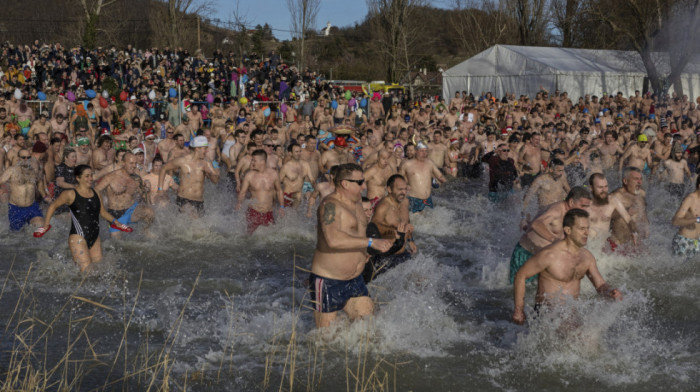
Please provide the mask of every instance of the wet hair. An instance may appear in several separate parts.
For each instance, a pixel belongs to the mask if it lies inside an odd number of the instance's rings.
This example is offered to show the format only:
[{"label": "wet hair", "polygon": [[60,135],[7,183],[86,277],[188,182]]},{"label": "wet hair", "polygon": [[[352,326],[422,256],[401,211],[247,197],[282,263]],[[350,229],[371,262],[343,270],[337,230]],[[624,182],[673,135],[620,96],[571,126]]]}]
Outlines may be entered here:
[{"label": "wet hair", "polygon": [[98,138],[97,145],[98,148],[102,146],[104,143],[112,140],[111,136],[107,135],[103,135]]},{"label": "wet hair", "polygon": [[158,162],[163,163],[164,163],[163,159],[158,155],[152,160],[152,163],[153,165]]},{"label": "wet hair", "polygon": [[555,166],[564,166],[564,162],[561,160],[557,158],[553,158],[550,162],[550,166],[552,167]]},{"label": "wet hair", "polygon": [[338,165],[338,171],[334,178],[334,184],[336,187],[340,187],[341,182],[350,178],[353,172],[357,171],[362,172],[362,167],[357,164],[353,163],[346,163],[344,164]]},{"label": "wet hair", "polygon": [[575,223],[576,218],[588,218],[589,216],[588,212],[582,209],[576,208],[566,211],[566,213],[563,219],[563,227],[567,227],[572,228]]},{"label": "wet hair", "polygon": [[297,146],[301,148],[301,146],[295,142],[291,144],[287,147],[287,152],[291,153],[293,149],[294,146]]},{"label": "wet hair", "polygon": [[74,174],[76,178],[77,178],[81,177],[85,170],[91,169],[90,165],[82,164],[81,165],[77,165],[74,170]]},{"label": "wet hair", "polygon": [[63,162],[67,158],[69,154],[75,152],[75,150],[71,147],[65,147],[63,153]]},{"label": "wet hair", "polygon": [[394,174],[388,178],[386,185],[388,188],[392,188],[395,182],[400,179],[401,180],[406,181],[404,177],[402,175],[398,174]]},{"label": "wet hair", "polygon": [[588,199],[592,199],[591,193],[588,189],[581,186],[576,186],[572,188],[571,189],[567,195],[565,201],[567,202],[571,200],[577,201],[578,200],[586,198]]},{"label": "wet hair", "polygon": [[601,173],[593,173],[589,178],[589,184],[592,188],[593,187],[594,181],[597,179],[606,179],[606,177]]},{"label": "wet hair", "polygon": [[622,179],[626,180],[628,179],[632,172],[642,173],[642,171],[638,168],[630,166],[626,167],[625,167],[623,171]]},{"label": "wet hair", "polygon": [[260,156],[265,160],[267,160],[267,153],[262,149],[256,149],[256,150],[252,152],[251,157]]}]

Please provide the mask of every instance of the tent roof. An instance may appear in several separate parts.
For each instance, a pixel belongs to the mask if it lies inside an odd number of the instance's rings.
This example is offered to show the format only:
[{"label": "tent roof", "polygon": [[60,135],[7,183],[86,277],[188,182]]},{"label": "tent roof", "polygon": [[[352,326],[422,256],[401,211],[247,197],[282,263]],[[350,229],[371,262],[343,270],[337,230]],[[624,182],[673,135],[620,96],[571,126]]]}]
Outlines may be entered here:
[{"label": "tent roof", "polygon": [[[633,51],[578,49],[551,47],[537,47],[506,45],[496,45],[443,72],[446,77],[455,76],[519,75],[577,73],[607,73],[646,74],[640,55]],[[661,73],[668,73],[668,53],[655,53],[654,58]],[[687,66],[684,73],[700,73],[700,56],[692,56]]]}]

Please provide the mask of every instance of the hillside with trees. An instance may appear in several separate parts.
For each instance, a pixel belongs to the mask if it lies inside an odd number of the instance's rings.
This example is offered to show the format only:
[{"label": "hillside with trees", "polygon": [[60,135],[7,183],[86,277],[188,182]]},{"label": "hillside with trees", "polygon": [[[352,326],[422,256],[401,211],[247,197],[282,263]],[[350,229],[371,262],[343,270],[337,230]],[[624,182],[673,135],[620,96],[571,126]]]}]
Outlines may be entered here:
[{"label": "hillside with trees", "polygon": [[[183,47],[192,52],[200,47],[206,56],[217,50],[260,59],[273,49],[278,51],[285,62],[315,70],[335,79],[398,81],[409,72],[420,70],[434,71],[451,66],[496,44],[503,44],[628,50],[640,52],[653,89],[658,90],[677,81],[690,57],[700,51],[700,41],[691,35],[700,25],[700,0],[484,0],[453,0],[441,3],[443,8],[432,7],[429,0],[365,0],[369,11],[363,21],[352,26],[331,28],[327,33],[314,30],[318,9],[323,6],[322,0],[288,0],[288,10],[279,9],[274,12],[289,12],[293,40],[280,42],[268,25],[251,26],[245,16],[235,11],[230,15],[216,15],[213,0],[9,0],[0,19],[0,39],[18,43],[58,41],[65,46],[94,46]],[[651,52],[669,52],[672,63],[667,71],[652,61]]]}]

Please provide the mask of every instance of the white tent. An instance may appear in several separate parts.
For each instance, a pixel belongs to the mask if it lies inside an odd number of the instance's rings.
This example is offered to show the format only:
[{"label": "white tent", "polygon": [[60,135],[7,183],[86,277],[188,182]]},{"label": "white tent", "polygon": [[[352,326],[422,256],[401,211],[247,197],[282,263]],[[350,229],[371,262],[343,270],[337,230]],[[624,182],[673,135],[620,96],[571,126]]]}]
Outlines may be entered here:
[{"label": "white tent", "polygon": [[[540,90],[540,86],[552,92],[556,89],[567,93],[574,103],[580,96],[587,94],[596,95],[622,93],[626,96],[634,95],[635,90],[642,90],[646,72],[638,53],[631,51],[593,50],[550,47],[532,47],[505,45],[496,45],[443,72],[443,97],[449,100],[457,91],[466,91],[476,96],[484,92],[491,92],[496,97],[501,98],[505,93],[526,94],[532,97]],[[693,56],[681,76],[684,92],[693,100],[700,92],[700,56]],[[668,55],[659,53],[655,61],[661,74],[668,74]]]}]

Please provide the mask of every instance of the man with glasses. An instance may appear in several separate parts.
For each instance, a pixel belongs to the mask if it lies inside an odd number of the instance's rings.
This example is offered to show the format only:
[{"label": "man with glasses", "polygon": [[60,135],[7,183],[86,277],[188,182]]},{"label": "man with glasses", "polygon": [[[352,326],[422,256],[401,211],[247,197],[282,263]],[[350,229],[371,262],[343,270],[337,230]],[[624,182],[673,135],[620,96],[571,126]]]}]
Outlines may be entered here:
[{"label": "man with glasses", "polygon": [[43,224],[43,216],[39,204],[36,200],[36,196],[35,192],[38,191],[47,202],[50,201],[47,192],[47,188],[40,170],[39,163],[31,158],[31,152],[27,149],[20,149],[18,154],[16,163],[5,171],[0,178],[0,185],[8,182],[10,190],[8,214],[11,231],[19,231],[28,223],[38,227]]},{"label": "man with glasses", "polygon": [[[619,160],[619,171],[622,175],[623,167],[625,166],[637,168],[644,174],[649,174],[652,163],[651,151],[648,145],[648,137],[644,134],[640,134],[637,138],[637,142],[630,145]],[[628,161],[626,165],[624,164]]]},{"label": "man with glasses", "polygon": [[504,142],[498,145],[495,151],[488,153],[482,157],[482,161],[489,165],[489,190],[488,197],[491,202],[504,202],[513,191],[518,175],[514,160],[509,157],[510,149]]},{"label": "man with glasses", "polygon": [[374,305],[362,276],[368,257],[367,249],[371,248],[383,253],[390,249],[394,241],[380,238],[368,238],[366,234],[367,218],[362,207],[362,192],[366,189],[362,169],[359,165],[352,163],[340,164],[334,179],[335,191],[322,200],[317,213],[317,243],[312,262],[309,286],[315,321],[317,328],[328,327],[336,319],[338,311],[342,310],[353,320],[373,314]]}]

